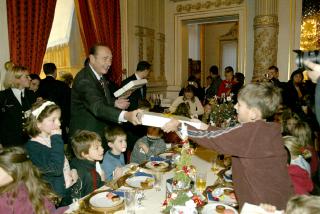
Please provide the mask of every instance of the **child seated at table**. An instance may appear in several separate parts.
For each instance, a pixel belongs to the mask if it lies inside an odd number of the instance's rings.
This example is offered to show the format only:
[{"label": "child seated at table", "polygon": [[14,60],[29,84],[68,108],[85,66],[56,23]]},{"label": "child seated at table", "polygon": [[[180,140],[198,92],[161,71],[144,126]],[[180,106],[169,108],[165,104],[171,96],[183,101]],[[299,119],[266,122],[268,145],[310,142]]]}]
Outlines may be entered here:
[{"label": "child seated at table", "polygon": [[108,142],[108,145],[111,149],[106,152],[104,156],[102,164],[102,168],[105,173],[106,179],[106,181],[110,181],[114,179],[116,179],[123,175],[123,166],[125,166],[125,162],[123,153],[126,151],[127,147],[127,138],[126,134],[123,130],[123,129],[118,126],[112,126],[114,127],[109,127],[105,132],[105,136]]},{"label": "child seated at table", "polygon": [[288,157],[288,169],[294,188],[296,194],[309,194],[313,189],[313,183],[311,179],[310,170],[310,166],[308,162],[304,159],[311,157],[311,152],[305,148],[298,138],[291,136],[285,136],[284,138],[283,136],[284,142],[284,143],[289,152]]},{"label": "child seated at table", "polygon": [[147,131],[147,135],[139,139],[135,144],[133,151],[132,150],[130,161],[131,159],[131,163],[135,163],[140,164],[144,162],[149,160],[151,157],[161,153],[165,151],[166,149],[166,145],[163,139],[162,138],[162,131],[160,128],[154,127],[148,127]]},{"label": "child seated at table", "polygon": [[103,157],[104,150],[101,143],[101,139],[99,135],[94,132],[82,130],[75,133],[71,140],[73,150],[76,157],[71,161],[70,165],[78,171],[79,178],[75,186],[71,189],[72,193],[71,195],[75,198],[81,198],[104,185],[104,178],[97,172],[96,165],[100,165],[98,161],[102,161]]},{"label": "child seated at table", "polygon": [[[218,153],[232,155],[233,182],[236,195],[241,209],[245,202],[258,205],[264,203],[275,205],[280,209],[284,209],[288,200],[293,193],[293,189],[287,168],[287,155],[283,145],[280,126],[279,124],[271,122],[266,122],[264,119],[273,115],[281,101],[280,90],[269,83],[260,83],[256,84],[248,84],[238,93],[238,102],[235,106],[240,124],[234,127],[223,129],[218,129],[202,123],[200,131],[190,126],[188,132],[189,138],[195,142],[207,148],[216,150]],[[163,127],[165,132],[176,130],[180,122],[177,120],[172,120]]]},{"label": "child seated at table", "polygon": [[56,194],[62,198],[60,205],[61,206],[69,205],[72,201],[70,195],[70,187],[74,185],[79,177],[76,170],[70,168],[69,162],[64,153],[64,144],[61,133],[60,125],[61,108],[52,101],[39,100],[35,103],[32,106],[30,114],[25,125],[25,131],[30,137],[25,147],[32,163],[41,171],[43,179],[47,181]]},{"label": "child seated at table", "polygon": [[17,213],[15,214],[23,213],[27,214],[32,213],[50,213],[61,214],[69,208],[67,207],[62,207],[56,210],[54,202],[57,202],[58,197],[52,191],[48,184],[47,184],[41,179],[39,170],[34,166],[25,151],[19,147],[9,147],[11,148],[0,149],[0,213]]}]

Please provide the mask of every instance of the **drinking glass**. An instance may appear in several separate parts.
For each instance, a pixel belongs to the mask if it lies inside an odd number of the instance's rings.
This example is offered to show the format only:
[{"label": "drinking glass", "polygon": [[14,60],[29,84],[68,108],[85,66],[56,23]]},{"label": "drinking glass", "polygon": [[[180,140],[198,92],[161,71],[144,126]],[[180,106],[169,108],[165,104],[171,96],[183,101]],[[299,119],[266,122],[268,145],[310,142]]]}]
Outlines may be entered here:
[{"label": "drinking glass", "polygon": [[136,202],[136,191],[134,190],[128,190],[124,192],[124,196],[125,210],[127,214],[135,214]]},{"label": "drinking glass", "polygon": [[218,173],[219,169],[218,163],[217,162],[218,158],[213,158],[212,162],[211,169],[214,173]]},{"label": "drinking glass", "polygon": [[144,191],[141,189],[137,189],[136,192],[136,207],[139,208],[143,208],[144,206],[142,205],[142,201],[145,197]]},{"label": "drinking glass", "polygon": [[197,172],[196,177],[196,186],[197,192],[198,190],[201,194],[205,189],[206,187],[207,173],[205,172]]},{"label": "drinking glass", "polygon": [[155,182],[154,183],[154,187],[156,190],[157,191],[161,191],[161,189],[163,174],[160,172],[156,172],[154,175]]}]

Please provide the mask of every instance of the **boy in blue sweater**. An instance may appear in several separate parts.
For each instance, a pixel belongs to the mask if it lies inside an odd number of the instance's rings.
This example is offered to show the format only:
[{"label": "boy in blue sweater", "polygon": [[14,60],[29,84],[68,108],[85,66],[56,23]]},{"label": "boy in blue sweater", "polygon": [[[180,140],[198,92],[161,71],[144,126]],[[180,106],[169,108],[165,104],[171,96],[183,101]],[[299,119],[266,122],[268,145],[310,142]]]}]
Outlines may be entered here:
[{"label": "boy in blue sweater", "polygon": [[123,171],[122,167],[126,165],[125,164],[123,152],[125,152],[127,148],[127,138],[125,132],[120,127],[116,126],[107,129],[105,133],[105,136],[108,142],[108,145],[111,149],[106,152],[103,159],[102,165],[102,169],[105,173],[106,179],[106,181],[110,181],[118,178],[123,175]]}]

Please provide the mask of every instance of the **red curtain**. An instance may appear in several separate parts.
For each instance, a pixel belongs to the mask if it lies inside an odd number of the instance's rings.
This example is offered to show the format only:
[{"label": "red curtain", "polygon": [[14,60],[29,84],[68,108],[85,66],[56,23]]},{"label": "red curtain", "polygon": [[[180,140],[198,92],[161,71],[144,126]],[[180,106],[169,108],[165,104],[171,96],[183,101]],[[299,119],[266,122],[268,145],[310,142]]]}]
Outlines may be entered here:
[{"label": "red curtain", "polygon": [[118,84],[121,82],[122,74],[121,44],[121,34],[120,11],[120,4],[119,0],[75,0],[77,15],[79,21],[80,31],[84,46],[87,56],[90,48],[90,47],[97,43],[101,43],[105,44],[109,46],[113,54],[113,60],[112,64],[111,71],[109,71],[110,79],[114,82]]},{"label": "red curtain", "polygon": [[10,58],[15,65],[20,65],[27,66],[30,70],[31,73],[40,74],[42,63],[46,50],[46,48],[52,25],[55,10],[56,0],[6,0],[7,7],[8,27],[9,36]]}]

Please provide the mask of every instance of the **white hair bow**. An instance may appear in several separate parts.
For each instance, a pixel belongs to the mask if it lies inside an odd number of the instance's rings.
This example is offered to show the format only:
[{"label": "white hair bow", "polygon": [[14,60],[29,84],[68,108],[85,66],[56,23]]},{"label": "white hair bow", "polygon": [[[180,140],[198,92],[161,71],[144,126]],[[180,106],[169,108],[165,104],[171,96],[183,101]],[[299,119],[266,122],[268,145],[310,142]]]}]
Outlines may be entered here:
[{"label": "white hair bow", "polygon": [[38,117],[45,108],[50,105],[55,105],[55,103],[51,101],[47,101],[45,102],[41,105],[41,106],[36,109],[32,111],[32,115],[35,116],[36,120]]}]

